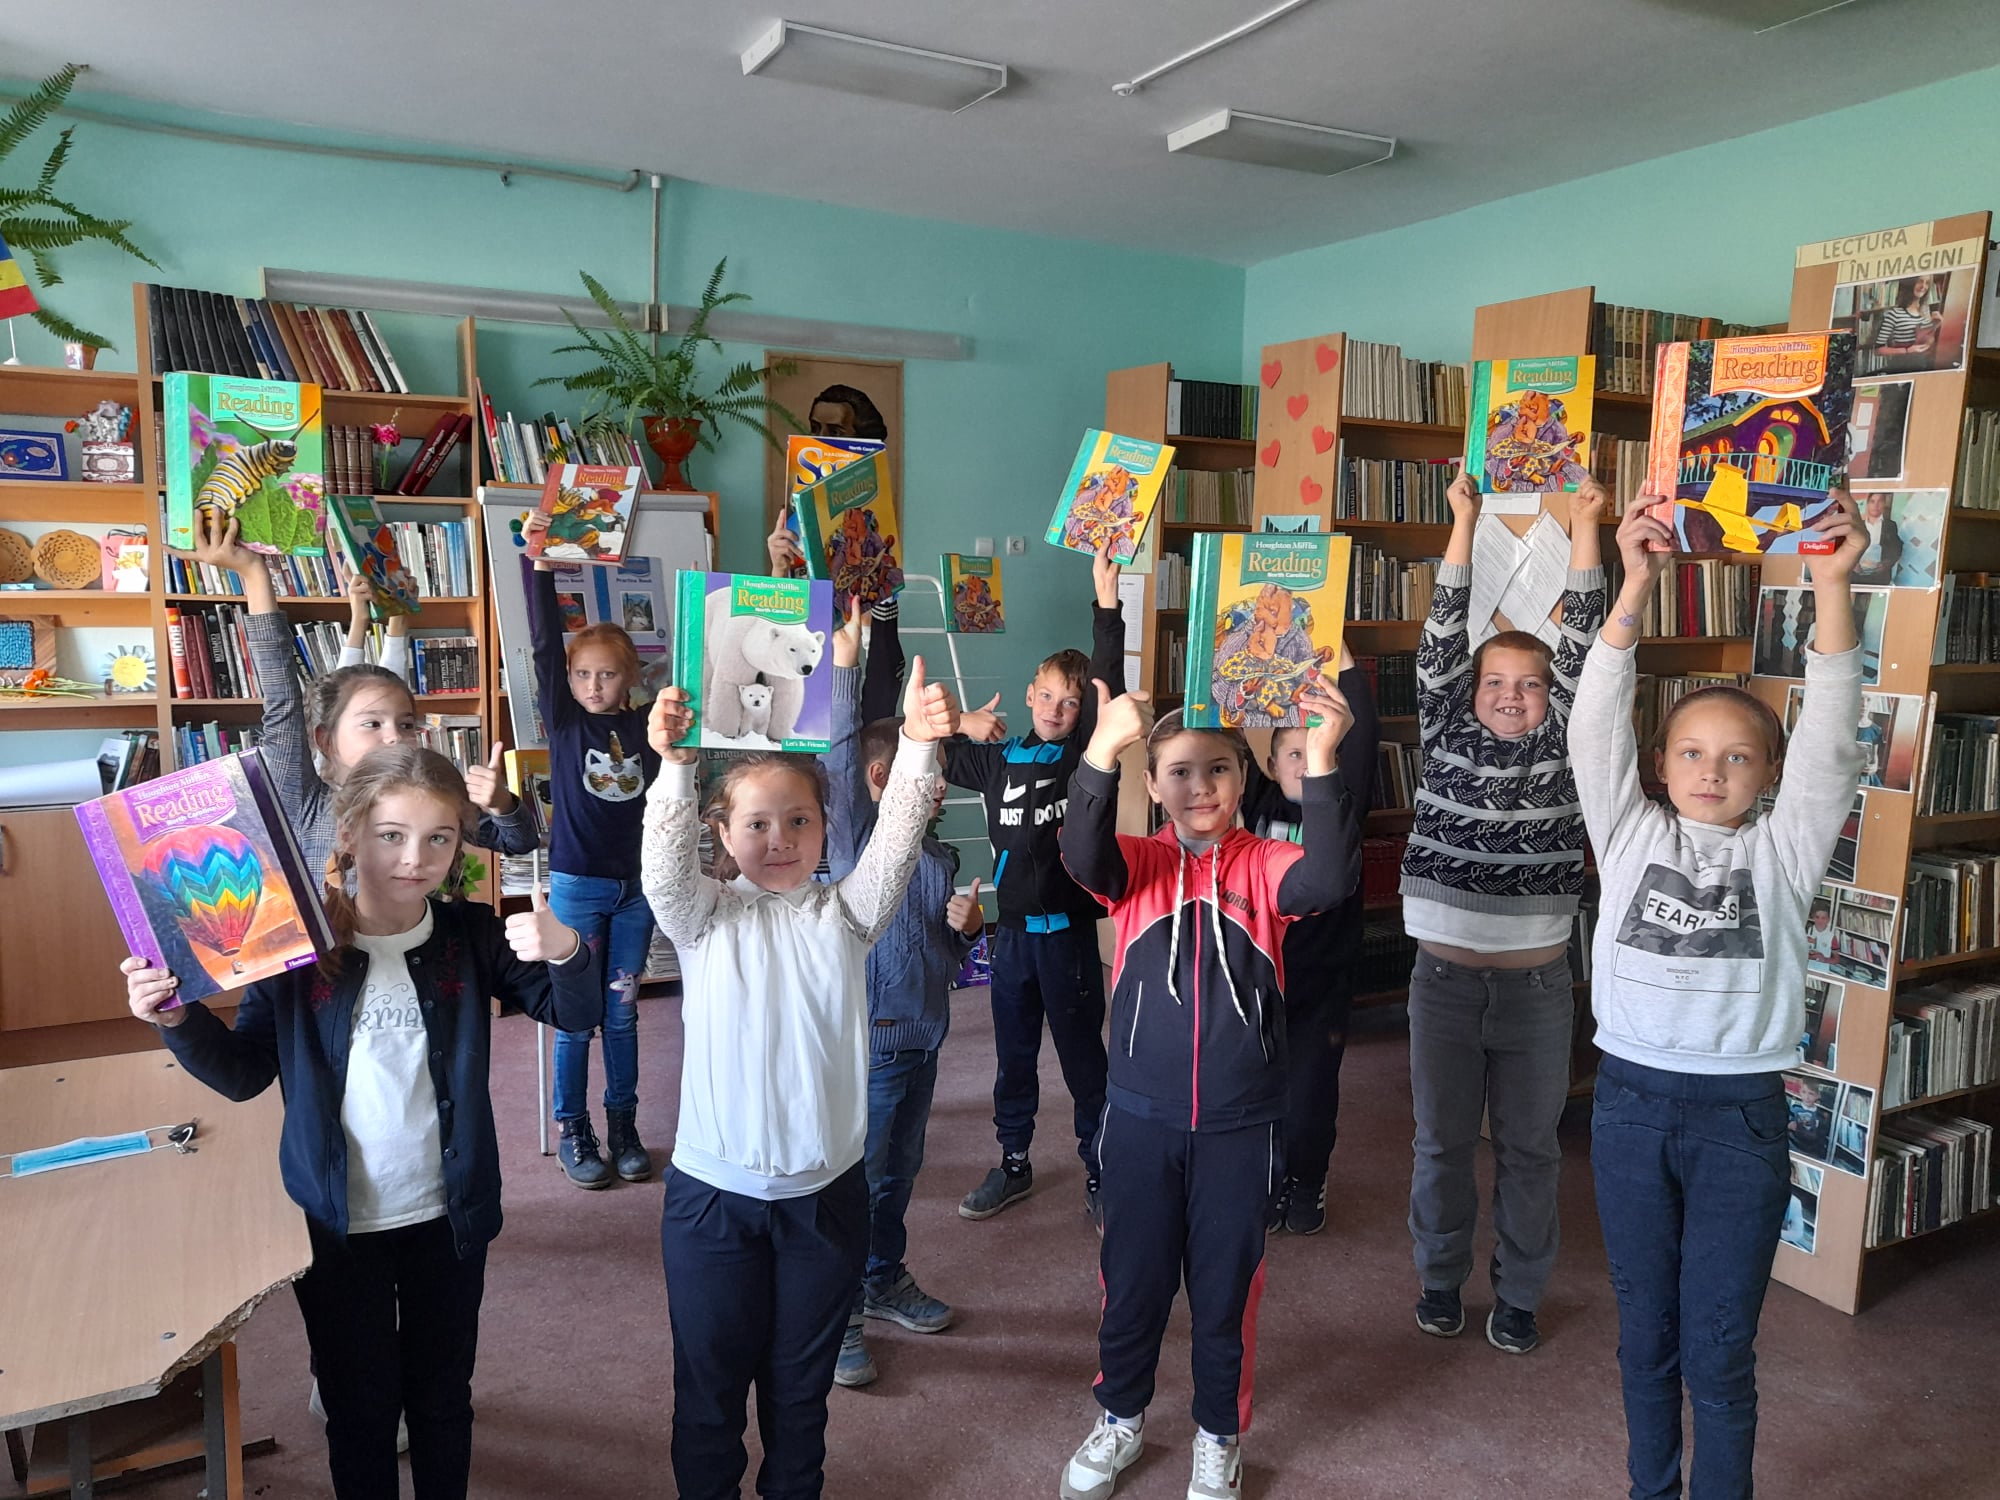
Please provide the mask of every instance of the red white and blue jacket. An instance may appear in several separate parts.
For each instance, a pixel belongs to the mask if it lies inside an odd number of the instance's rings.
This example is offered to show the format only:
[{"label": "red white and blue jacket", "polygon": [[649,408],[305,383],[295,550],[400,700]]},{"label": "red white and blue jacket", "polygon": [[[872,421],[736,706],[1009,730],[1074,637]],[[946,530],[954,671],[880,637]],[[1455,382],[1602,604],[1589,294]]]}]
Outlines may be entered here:
[{"label": "red white and blue jacket", "polygon": [[1283,937],[1292,920],[1338,906],[1360,883],[1359,812],[1338,773],[1304,779],[1301,802],[1303,833],[1300,845],[1262,838],[1237,827],[1201,854],[1184,848],[1170,823],[1147,839],[1115,833],[1119,776],[1081,761],[1071,779],[1068,815],[1061,832],[1061,853],[1070,873],[1108,909],[1116,930],[1107,1097],[1119,1109],[1194,1131],[1217,1132],[1268,1123],[1284,1116],[1286,1099]]}]

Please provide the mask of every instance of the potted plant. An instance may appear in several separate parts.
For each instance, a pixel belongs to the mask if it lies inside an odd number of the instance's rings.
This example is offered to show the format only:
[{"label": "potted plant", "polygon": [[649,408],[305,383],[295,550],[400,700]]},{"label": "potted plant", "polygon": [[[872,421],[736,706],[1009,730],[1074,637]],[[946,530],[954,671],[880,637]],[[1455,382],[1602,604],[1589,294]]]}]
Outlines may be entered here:
[{"label": "potted plant", "polygon": [[635,329],[602,285],[587,272],[580,272],[583,284],[612,327],[605,331],[589,329],[565,312],[581,343],[559,347],[555,353],[592,355],[597,363],[580,372],[537,380],[588,397],[582,420],[585,432],[629,434],[635,421],[642,421],[646,441],[663,463],[662,489],[692,490],[680,466],[698,446],[713,452],[715,434],[725,419],[749,427],[780,453],[784,446],[764,419],[773,413],[797,430],[805,425],[763,391],[767,375],[792,373],[790,360],[761,367],[746,361],[733,366],[705,392],[696,383],[696,361],[704,345],[721,355],[721,344],[706,331],[714,309],[749,299],[746,293],[721,291],[727,259],[718,262],[705,286],[696,316],[672,343],[657,349]]}]

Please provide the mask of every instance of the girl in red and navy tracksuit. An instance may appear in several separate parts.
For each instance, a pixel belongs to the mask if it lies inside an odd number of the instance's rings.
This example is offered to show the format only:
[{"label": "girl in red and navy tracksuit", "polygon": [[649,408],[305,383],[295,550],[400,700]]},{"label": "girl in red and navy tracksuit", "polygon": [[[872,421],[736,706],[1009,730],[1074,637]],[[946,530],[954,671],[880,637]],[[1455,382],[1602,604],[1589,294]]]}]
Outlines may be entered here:
[{"label": "girl in red and navy tracksuit", "polygon": [[[1352,715],[1336,689],[1307,693],[1301,704],[1321,721],[1308,734],[1308,769],[1301,786],[1302,844],[1262,839],[1236,826],[1249,750],[1237,732],[1184,728],[1174,715],[1147,732],[1150,710],[1143,693],[1112,700],[1100,682],[1097,723],[1074,778],[1059,848],[1074,878],[1108,907],[1116,929],[1107,1102],[1100,1132],[1103,1309],[1096,1395],[1104,1415],[1064,1470],[1060,1491],[1067,1500],[1103,1500],[1138,1454],[1165,1326],[1185,1269],[1192,1325],[1195,1437],[1190,1500],[1227,1500],[1242,1493],[1238,1435],[1249,1423],[1252,1360],[1269,1196],[1282,1175],[1286,1080],[1282,940],[1291,920],[1335,907],[1358,885],[1359,811],[1336,770],[1337,748]],[[1147,789],[1171,821],[1149,839],[1116,834],[1119,756],[1144,737],[1147,745]]]}]

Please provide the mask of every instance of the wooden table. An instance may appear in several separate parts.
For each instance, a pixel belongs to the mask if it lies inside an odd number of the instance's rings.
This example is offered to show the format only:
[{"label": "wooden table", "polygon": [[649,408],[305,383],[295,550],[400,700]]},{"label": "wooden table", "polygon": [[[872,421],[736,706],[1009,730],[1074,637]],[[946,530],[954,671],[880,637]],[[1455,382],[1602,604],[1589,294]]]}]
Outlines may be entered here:
[{"label": "wooden table", "polygon": [[[193,1153],[168,1148],[16,1178],[0,1172],[0,1261],[7,1287],[0,1305],[0,1431],[68,1419],[70,1495],[89,1496],[94,1479],[144,1466],[206,1456],[209,1496],[243,1496],[242,1447],[231,1336],[263,1299],[303,1273],[312,1258],[304,1218],[282,1189],[276,1159],[283,1104],[276,1086],[248,1104],[232,1104],[187,1075],[164,1049],[0,1071],[0,1154],[56,1145],[80,1137],[151,1130],[157,1143],[168,1126],[199,1118]],[[92,1456],[91,1414],[158,1395],[174,1376],[202,1366],[202,1436],[104,1460]]]}]

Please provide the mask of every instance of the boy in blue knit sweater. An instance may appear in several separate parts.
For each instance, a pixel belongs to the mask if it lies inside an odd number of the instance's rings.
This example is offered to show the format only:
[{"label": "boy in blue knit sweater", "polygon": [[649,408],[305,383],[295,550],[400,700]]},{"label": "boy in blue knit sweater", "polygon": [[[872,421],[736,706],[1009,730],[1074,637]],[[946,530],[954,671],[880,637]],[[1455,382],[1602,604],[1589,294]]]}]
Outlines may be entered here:
[{"label": "boy in blue knit sweater", "polygon": [[[956,854],[928,833],[902,905],[867,960],[870,1043],[868,1125],[864,1164],[869,1196],[869,1244],[864,1275],[836,1365],[835,1381],[843,1386],[866,1386],[878,1373],[862,1335],[866,1317],[882,1318],[919,1333],[942,1332],[952,1321],[952,1308],[921,1290],[904,1262],[907,1239],[904,1217],[921,1162],[941,1046],[949,1026],[949,987],[984,923],[975,879],[969,895],[955,895]],[[878,625],[877,649],[869,653],[867,693],[861,684],[859,607],[835,635],[832,743],[827,759],[828,861],[834,879],[848,874],[868,841],[899,737],[900,722],[892,718],[863,723],[862,706],[899,675],[901,663],[893,632]]]}]

